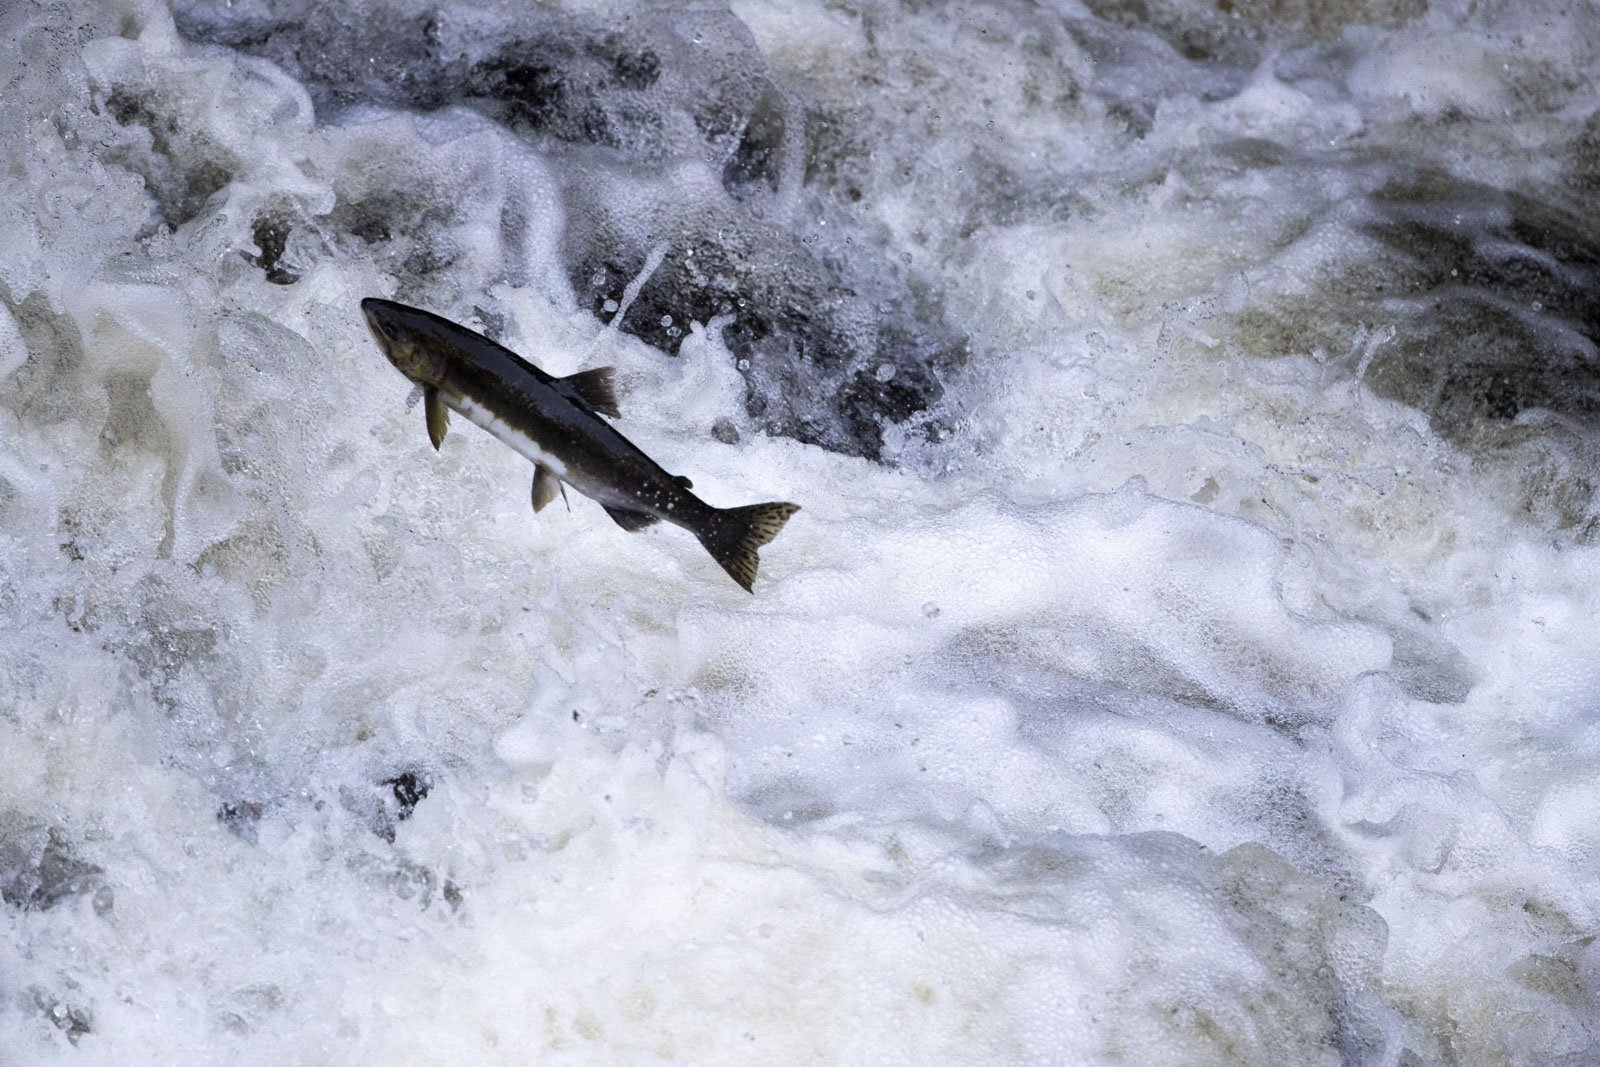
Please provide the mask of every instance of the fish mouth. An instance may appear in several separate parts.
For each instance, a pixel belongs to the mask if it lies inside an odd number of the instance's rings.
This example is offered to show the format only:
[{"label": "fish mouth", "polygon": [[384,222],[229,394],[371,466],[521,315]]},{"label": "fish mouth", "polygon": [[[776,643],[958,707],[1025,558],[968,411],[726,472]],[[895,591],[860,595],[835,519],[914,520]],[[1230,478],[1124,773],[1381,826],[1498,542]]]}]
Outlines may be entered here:
[{"label": "fish mouth", "polygon": [[370,331],[384,353],[388,355],[391,349],[391,338],[384,326],[384,321],[388,316],[383,300],[370,297],[362,300],[360,306]]}]

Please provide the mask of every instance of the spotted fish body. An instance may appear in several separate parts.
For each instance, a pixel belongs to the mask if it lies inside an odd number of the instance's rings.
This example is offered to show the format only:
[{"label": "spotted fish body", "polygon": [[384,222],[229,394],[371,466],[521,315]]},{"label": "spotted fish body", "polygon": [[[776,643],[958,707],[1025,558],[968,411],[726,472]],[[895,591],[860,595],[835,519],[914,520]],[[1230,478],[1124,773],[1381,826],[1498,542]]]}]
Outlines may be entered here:
[{"label": "spotted fish body", "polygon": [[390,362],[423,390],[428,431],[435,448],[441,447],[448,425],[448,412],[455,411],[535,463],[532,497],[536,513],[567,485],[596,501],[626,530],[636,530],[663,520],[691,531],[738,584],[750,592],[758,566],[757,550],[772,539],[798,507],[788,503],[769,503],[727,509],[710,506],[692,493],[690,480],[667,473],[601,416],[618,417],[611,368],[601,368],[555,379],[491,339],[429,312],[387,300],[368,298],[360,304],[373,334]]}]

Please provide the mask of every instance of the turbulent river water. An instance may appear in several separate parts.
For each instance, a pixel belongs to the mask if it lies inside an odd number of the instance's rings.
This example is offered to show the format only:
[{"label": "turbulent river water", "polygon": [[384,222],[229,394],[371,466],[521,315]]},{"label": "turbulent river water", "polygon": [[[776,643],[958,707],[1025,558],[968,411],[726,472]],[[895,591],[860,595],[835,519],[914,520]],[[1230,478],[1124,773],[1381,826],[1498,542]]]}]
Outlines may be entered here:
[{"label": "turbulent river water", "polygon": [[[727,3],[8,0],[0,8],[0,1064],[1590,1064],[1600,1053],[1600,13],[1586,0],[737,0]],[[585,498],[531,513],[528,462],[460,419],[438,454],[356,307],[368,295],[424,306],[496,337],[553,373],[617,366],[624,432],[712,503],[799,502],[747,596],[682,529],[623,532]]]}]

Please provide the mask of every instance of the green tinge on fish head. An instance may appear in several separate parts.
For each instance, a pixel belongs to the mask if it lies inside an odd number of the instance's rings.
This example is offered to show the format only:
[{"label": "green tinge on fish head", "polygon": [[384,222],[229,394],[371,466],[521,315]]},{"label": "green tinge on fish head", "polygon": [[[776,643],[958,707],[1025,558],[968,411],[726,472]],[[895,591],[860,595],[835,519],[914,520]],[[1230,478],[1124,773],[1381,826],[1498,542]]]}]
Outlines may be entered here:
[{"label": "green tinge on fish head", "polygon": [[429,324],[416,310],[394,302],[377,298],[366,298],[360,302],[370,330],[383,353],[396,368],[411,381],[433,386],[443,379],[447,361],[437,350],[424,328]]}]

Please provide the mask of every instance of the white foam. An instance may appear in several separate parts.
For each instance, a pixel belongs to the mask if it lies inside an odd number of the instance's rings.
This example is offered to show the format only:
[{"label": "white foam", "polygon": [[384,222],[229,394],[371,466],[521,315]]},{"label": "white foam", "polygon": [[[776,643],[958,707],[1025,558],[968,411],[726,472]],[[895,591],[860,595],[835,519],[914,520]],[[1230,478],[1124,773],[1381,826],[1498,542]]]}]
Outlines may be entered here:
[{"label": "white foam", "polygon": [[[1515,145],[1566,146],[1597,66],[1588,38],[1533,27],[1552,5],[1367,27],[1358,4],[1338,45],[1308,42],[1291,14],[1208,63],[1184,61],[1167,38],[1070,10],[736,5],[786,97],[785,169],[761,222],[834,243],[933,293],[972,354],[949,378],[936,441],[915,422],[885,431],[892,467],[759,433],[719,317],[666,356],[584,310],[562,258],[576,200],[649,249],[664,218],[741,218],[679,112],[659,132],[660,165],[602,168],[453,106],[421,117],[375,103],[318,126],[309,89],[271,62],[184,41],[164,7],[132,1],[0,14],[12,104],[0,117],[0,614],[0,1023],[19,1062],[1102,1063],[1580,1062],[1594,1053],[1596,592],[1596,549],[1523,506],[1550,470],[1582,471],[1553,420],[1522,419],[1526,450],[1471,451],[1373,383],[1408,337],[1333,286],[1381,249],[1363,206],[1396,173],[1396,146],[1484,181],[1549,177],[1554,152],[1518,162]],[[490,330],[553,374],[615,364],[625,434],[719,507],[782,499],[803,505],[763,556],[752,598],[681,529],[622,533],[588,500],[531,514],[526,459],[465,425],[437,453],[356,309],[365,295],[398,296]],[[863,195],[837,208],[802,180],[802,98],[869,147],[834,157]],[[1259,325],[1288,298],[1307,299],[1343,349]],[[446,41],[514,33],[513,10],[480,4],[446,27]],[[1158,17],[1213,33],[1210,7],[1165,4]],[[1521,26],[1541,51],[1520,59],[1490,34]],[[263,219],[288,227],[275,285]],[[1496,119],[1465,132],[1428,125],[1447,112]],[[685,93],[664,47],[663,110]],[[384,63],[416,41],[398,13]],[[1487,76],[1510,62],[1522,96]]]}]

